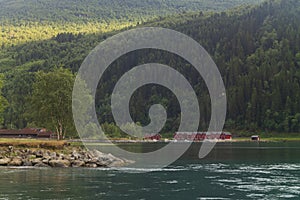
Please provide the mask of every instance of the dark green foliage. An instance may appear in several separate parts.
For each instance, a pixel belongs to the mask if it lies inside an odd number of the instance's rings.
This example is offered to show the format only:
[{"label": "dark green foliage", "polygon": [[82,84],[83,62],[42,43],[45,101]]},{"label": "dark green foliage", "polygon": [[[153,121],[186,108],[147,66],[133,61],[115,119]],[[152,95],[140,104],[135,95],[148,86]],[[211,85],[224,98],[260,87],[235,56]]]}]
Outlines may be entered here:
[{"label": "dark green foliage", "polygon": [[27,125],[26,109],[28,108],[29,104],[28,98],[32,93],[32,85],[34,82],[34,73],[28,73],[23,71],[15,70],[11,70],[10,72],[6,73],[5,84],[2,90],[4,95],[7,99],[9,103],[8,107],[4,113],[5,120],[4,123],[7,128],[18,128],[18,129],[26,127]]},{"label": "dark green foliage", "polygon": [[[240,7],[230,11],[215,13],[196,12],[192,13],[177,14],[169,17],[162,17],[158,20],[141,24],[141,26],[155,26],[171,28],[189,35],[201,44],[211,55],[219,68],[227,88],[228,106],[226,129],[240,129],[254,131],[300,132],[300,4],[299,0],[286,0],[278,1],[272,0],[257,6]],[[32,41],[20,44],[4,45],[0,55],[0,70],[6,73],[7,83],[4,89],[4,95],[9,101],[17,96],[15,92],[10,92],[10,88],[19,92],[19,89],[10,85],[20,78],[15,78],[13,69],[21,69],[25,77],[31,77],[26,72],[35,72],[39,70],[49,71],[56,66],[62,66],[76,72],[85,57],[98,43],[116,32],[97,33],[79,33],[70,31],[58,32],[46,40]],[[198,95],[201,112],[200,130],[207,128],[210,118],[210,99],[206,87],[201,78],[189,64],[183,59],[165,52],[150,50],[144,50],[123,56],[112,64],[99,85],[97,93],[96,108],[100,123],[111,132],[114,128],[113,119],[110,108],[110,95],[113,89],[114,85],[123,74],[134,66],[155,61],[174,67],[188,79]],[[132,98],[131,109],[132,118],[143,125],[149,124],[148,110],[151,105],[161,103],[168,110],[168,120],[163,132],[171,132],[177,130],[180,120],[180,109],[177,101],[173,94],[165,88],[152,85],[138,89]],[[25,94],[21,93],[19,97],[11,101],[10,105],[5,114],[5,125],[20,128],[28,123],[23,116],[24,111],[13,106],[17,102],[23,102]],[[82,17],[82,22],[87,18],[85,8],[73,8],[83,15],[74,14],[72,18],[67,13],[51,18],[47,17],[40,20],[51,19],[59,22],[67,14],[66,21],[72,21]],[[117,15],[115,10],[110,18],[129,20],[131,15],[127,14]],[[36,15],[28,16],[29,7],[21,11],[33,21]],[[30,94],[30,88],[27,84],[24,93]],[[130,7],[134,0],[123,4]],[[123,136],[117,130],[115,136]],[[172,1],[164,1],[167,5]],[[146,16],[146,13],[141,12],[142,16]],[[0,5],[6,2],[0,0]],[[91,15],[97,12],[87,12]],[[116,1],[109,1],[120,5]],[[50,5],[56,2],[51,0]],[[51,17],[53,12],[48,12]],[[151,12],[144,8],[145,12]],[[139,1],[137,5],[143,3]],[[94,15],[90,17],[96,19]]]},{"label": "dark green foliage", "polygon": [[[182,15],[178,18],[170,17],[156,23],[150,23],[146,26],[161,26],[174,29],[187,34],[199,42],[212,55],[218,66],[224,79],[227,90],[228,102],[228,110],[226,128],[231,129],[244,129],[252,131],[300,132],[299,116],[300,112],[299,99],[300,93],[299,70],[300,23],[300,2],[295,0],[289,1],[271,1],[250,9],[246,8],[224,13],[216,13],[208,16],[201,13]],[[133,66],[140,64],[156,61],[174,67],[188,78],[198,94],[202,117],[199,126],[202,131],[207,127],[210,117],[209,97],[207,93],[205,85],[189,65],[182,60],[161,52],[139,52],[118,61],[108,76],[115,78],[105,83],[110,90],[120,76]],[[135,105],[131,105],[133,118],[143,124],[148,124],[147,108],[154,103],[151,99],[156,99],[168,109],[169,119],[164,131],[176,130],[180,117],[180,112],[177,104],[172,104],[174,97],[166,92],[153,86],[143,91],[137,91],[133,98]],[[154,97],[149,97],[153,90],[157,90]],[[99,98],[104,94],[100,93]],[[99,109],[99,114],[103,112]]]},{"label": "dark green foliage", "polygon": [[56,132],[58,140],[65,138],[65,134],[68,133],[71,137],[71,133],[75,131],[74,128],[72,116],[72,90],[75,76],[67,69],[57,68],[52,71],[47,73],[40,71],[35,74],[35,80],[32,86],[32,94],[28,98],[29,105],[27,111],[27,115],[30,122],[35,126],[40,127],[44,127],[48,129]]},{"label": "dark green foliage", "polygon": [[4,121],[4,112],[7,107],[8,107],[8,103],[6,98],[3,96],[2,91],[4,85],[3,81],[4,82],[3,74],[0,74],[0,123],[3,123]]}]

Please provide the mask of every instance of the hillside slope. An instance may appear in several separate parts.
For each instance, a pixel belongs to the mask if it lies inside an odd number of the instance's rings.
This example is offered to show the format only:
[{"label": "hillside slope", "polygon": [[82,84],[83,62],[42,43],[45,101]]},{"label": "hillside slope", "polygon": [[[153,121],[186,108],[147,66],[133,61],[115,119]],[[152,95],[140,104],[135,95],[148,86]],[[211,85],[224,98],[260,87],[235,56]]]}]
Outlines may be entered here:
[{"label": "hillside slope", "polygon": [[[272,0],[259,6],[251,7],[243,7],[226,12],[206,14],[201,12],[181,14],[163,18],[159,21],[144,24],[143,26],[157,26],[171,28],[187,34],[199,42],[210,53],[220,69],[226,86],[228,99],[228,108],[226,128],[230,130],[238,130],[292,132],[300,132],[300,16],[300,2],[296,0]],[[19,91],[18,88],[12,89],[11,85],[20,77],[31,80],[31,76],[26,72],[34,72],[40,70],[48,71],[55,66],[63,66],[76,72],[84,58],[98,43],[114,33],[86,34],[61,33],[47,40],[29,42],[6,48],[0,59],[1,70],[6,72],[7,82],[4,93],[7,98],[17,102],[22,96],[26,96],[26,92],[12,99],[12,91]],[[97,109],[100,123],[113,122],[110,106],[110,94],[115,83],[122,75],[132,67],[142,63],[159,62],[174,67],[188,78],[199,97],[201,113],[200,130],[204,130],[208,125],[210,117],[210,101],[205,85],[200,77],[187,62],[165,52],[141,51],[134,55],[124,56],[114,63],[106,73],[109,78],[102,80],[97,96]],[[143,124],[149,123],[148,108],[155,103],[162,103],[167,109],[169,118],[163,132],[171,132],[177,129],[180,121],[180,112],[176,98],[165,88],[150,86],[137,91],[134,95],[131,107],[133,118]],[[7,109],[5,125],[12,124],[17,127],[21,127],[27,124],[26,118],[22,118],[24,110]],[[31,93],[29,89],[27,95]]]},{"label": "hillside slope", "polygon": [[214,0],[71,0],[21,0],[0,0],[0,21],[5,21],[5,20],[13,22],[20,21],[45,22],[54,22],[58,21],[69,22],[85,22],[93,20],[104,21],[119,20],[123,19],[130,20],[137,18],[143,19],[147,16],[160,15],[160,16],[172,13],[187,11],[196,11],[200,10],[204,11],[208,10],[215,11],[225,10],[243,4],[255,4],[263,1],[261,0],[228,0],[224,1]]},{"label": "hillside slope", "polygon": [[247,4],[256,4],[264,0],[228,0],[224,1],[214,0],[70,0],[0,0],[0,28],[2,32],[0,35],[0,45],[3,47],[40,40],[49,39],[60,33],[69,32],[75,34],[79,33],[84,34],[110,32],[116,30],[120,30],[127,27],[132,27],[147,21],[155,19],[159,17],[177,13],[196,11],[216,11],[225,10],[237,6]]},{"label": "hillside slope", "polygon": [[215,14],[209,18],[198,15],[184,16],[174,21],[174,19],[167,19],[152,25],[169,27],[184,33],[192,37],[205,47],[212,56],[220,69],[227,89],[228,103],[227,124],[226,128],[233,129],[264,130],[286,132],[300,132],[300,125],[300,38],[300,1],[296,0],[270,1],[254,8],[237,10],[235,12]]}]

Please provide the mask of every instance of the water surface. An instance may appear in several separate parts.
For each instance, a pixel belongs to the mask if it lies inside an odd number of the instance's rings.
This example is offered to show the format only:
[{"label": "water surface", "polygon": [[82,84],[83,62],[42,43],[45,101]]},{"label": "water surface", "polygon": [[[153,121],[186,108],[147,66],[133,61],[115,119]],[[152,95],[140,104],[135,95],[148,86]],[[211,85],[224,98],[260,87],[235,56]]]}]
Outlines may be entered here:
[{"label": "water surface", "polygon": [[[195,144],[179,161],[164,169],[153,168],[149,169],[137,169],[123,168],[118,170],[114,169],[52,169],[0,168],[0,199],[117,199],[184,199],[300,199],[300,143],[295,142],[279,143],[255,143],[219,143],[206,159],[198,160],[197,155],[200,144]],[[149,151],[156,148],[162,144],[127,144],[122,146],[133,151]],[[149,173],[139,173],[145,171]]]}]

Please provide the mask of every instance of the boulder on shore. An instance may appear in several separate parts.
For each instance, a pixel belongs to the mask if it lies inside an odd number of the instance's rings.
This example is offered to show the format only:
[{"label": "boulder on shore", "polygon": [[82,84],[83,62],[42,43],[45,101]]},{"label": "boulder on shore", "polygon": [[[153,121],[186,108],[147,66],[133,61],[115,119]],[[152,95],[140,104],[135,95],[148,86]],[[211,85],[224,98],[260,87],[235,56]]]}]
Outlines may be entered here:
[{"label": "boulder on shore", "polygon": [[8,166],[21,166],[23,163],[22,159],[17,157],[13,158],[8,164]]},{"label": "boulder on shore", "polygon": [[89,151],[89,156],[95,159],[98,166],[109,167],[120,167],[125,166],[129,164],[132,164],[133,162],[128,160],[119,158],[114,156],[111,154],[106,154],[101,152],[97,150],[92,150],[94,151]]},{"label": "boulder on shore", "polygon": [[8,163],[12,160],[9,158],[3,158],[1,159],[0,160],[0,164],[1,166],[5,166],[9,164]]},{"label": "boulder on shore", "polygon": [[34,167],[47,168],[51,167],[50,166],[42,162],[35,164]]},{"label": "boulder on shore", "polygon": [[70,166],[70,161],[66,160],[59,159],[57,160],[51,160],[49,161],[49,165],[52,167],[63,167],[65,168]]}]

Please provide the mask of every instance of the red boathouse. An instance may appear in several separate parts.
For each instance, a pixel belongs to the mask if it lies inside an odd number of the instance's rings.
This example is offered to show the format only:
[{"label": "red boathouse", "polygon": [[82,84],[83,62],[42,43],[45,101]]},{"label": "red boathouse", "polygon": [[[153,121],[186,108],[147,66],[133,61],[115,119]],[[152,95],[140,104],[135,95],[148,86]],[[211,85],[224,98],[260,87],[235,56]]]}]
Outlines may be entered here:
[{"label": "red boathouse", "polygon": [[154,140],[158,141],[162,139],[160,138],[162,138],[160,134],[155,134],[157,135],[146,135],[144,138],[144,140],[151,140],[156,141]]},{"label": "red boathouse", "polygon": [[174,139],[177,140],[185,140],[192,141],[190,140],[197,141],[202,141],[206,139],[210,139],[227,140],[231,140],[232,138],[232,134],[228,132],[223,132],[220,134],[216,132],[213,132],[209,134],[206,133],[208,132],[176,132],[174,135]]},{"label": "red boathouse", "polygon": [[54,137],[54,133],[45,129],[35,128],[23,128],[25,129],[15,130],[1,129],[0,132],[0,138],[50,138]]}]

